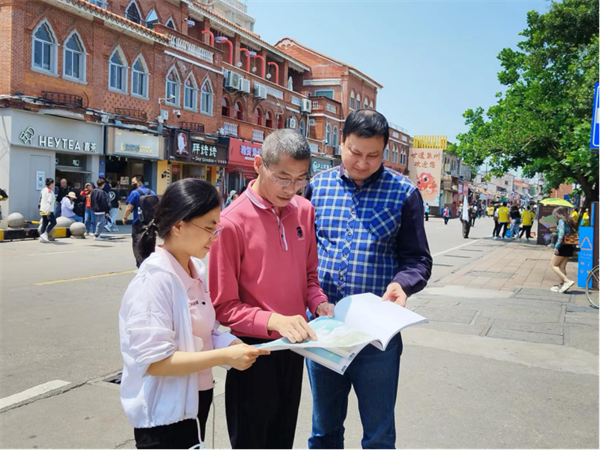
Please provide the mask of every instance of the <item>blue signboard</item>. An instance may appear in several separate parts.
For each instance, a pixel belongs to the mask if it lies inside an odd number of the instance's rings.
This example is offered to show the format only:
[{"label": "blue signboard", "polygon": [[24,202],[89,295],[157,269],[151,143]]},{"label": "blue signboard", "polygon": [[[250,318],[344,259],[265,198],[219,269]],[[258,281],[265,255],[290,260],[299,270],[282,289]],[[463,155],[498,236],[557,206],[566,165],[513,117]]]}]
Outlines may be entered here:
[{"label": "blue signboard", "polygon": [[591,138],[590,145],[590,149],[599,149],[600,139],[600,106],[599,87],[599,83],[595,83],[595,89],[592,122]]},{"label": "blue signboard", "polygon": [[593,253],[594,227],[579,227],[579,241],[578,266],[577,283],[578,287],[584,288],[589,273],[593,267]]}]

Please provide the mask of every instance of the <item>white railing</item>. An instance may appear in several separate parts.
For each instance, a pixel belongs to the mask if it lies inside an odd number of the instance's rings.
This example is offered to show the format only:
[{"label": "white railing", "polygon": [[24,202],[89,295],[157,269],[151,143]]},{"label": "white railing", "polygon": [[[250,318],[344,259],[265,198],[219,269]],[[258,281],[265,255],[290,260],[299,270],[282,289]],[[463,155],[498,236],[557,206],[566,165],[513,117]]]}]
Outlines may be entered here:
[{"label": "white railing", "polygon": [[309,141],[309,146],[312,154],[313,153],[320,153],[319,148],[318,144],[317,144],[310,142]]},{"label": "white railing", "polygon": [[226,134],[229,135],[237,136],[238,134],[238,125],[236,124],[231,123],[227,122],[224,122],[224,129]]},{"label": "white railing", "polygon": [[208,50],[194,44],[190,42],[180,38],[173,35],[169,35],[169,43],[170,47],[174,48],[187,54],[203,60],[208,62],[212,64],[213,62],[214,53]]},{"label": "white railing", "polygon": [[263,142],[264,138],[264,132],[263,130],[259,130],[253,129],[252,136],[252,140],[254,141]]},{"label": "white railing", "polygon": [[297,106],[302,106],[302,99],[298,98],[299,97],[292,96],[291,101],[291,103]]},{"label": "white railing", "polygon": [[326,110],[335,114],[337,114],[337,110],[336,106],[329,104],[326,105]]},{"label": "white railing", "polygon": [[246,12],[247,12],[247,5],[242,2],[234,0],[223,0],[224,3],[228,4],[241,11]]}]

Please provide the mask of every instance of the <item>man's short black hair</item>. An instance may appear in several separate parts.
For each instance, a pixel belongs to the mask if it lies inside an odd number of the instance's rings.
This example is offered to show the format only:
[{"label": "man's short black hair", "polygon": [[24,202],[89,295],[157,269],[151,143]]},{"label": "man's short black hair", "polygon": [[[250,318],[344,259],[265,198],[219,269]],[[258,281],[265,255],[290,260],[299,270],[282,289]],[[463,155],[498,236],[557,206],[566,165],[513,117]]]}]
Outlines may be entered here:
[{"label": "man's short black hair", "polygon": [[111,183],[110,183],[112,188],[116,188],[118,185],[119,184],[115,181],[111,181]]},{"label": "man's short black hair", "polygon": [[504,202],[501,204],[505,207],[509,204],[506,202]]},{"label": "man's short black hair", "polygon": [[145,182],[144,177],[141,175],[134,175],[134,177],[132,178],[134,178],[140,183],[144,184]]},{"label": "man's short black hair", "polygon": [[364,138],[368,138],[380,136],[384,138],[384,148],[387,146],[389,138],[389,125],[387,119],[380,113],[376,111],[367,109],[362,109],[350,113],[346,119],[343,130],[342,137],[342,143],[350,134],[354,134],[359,137]]}]

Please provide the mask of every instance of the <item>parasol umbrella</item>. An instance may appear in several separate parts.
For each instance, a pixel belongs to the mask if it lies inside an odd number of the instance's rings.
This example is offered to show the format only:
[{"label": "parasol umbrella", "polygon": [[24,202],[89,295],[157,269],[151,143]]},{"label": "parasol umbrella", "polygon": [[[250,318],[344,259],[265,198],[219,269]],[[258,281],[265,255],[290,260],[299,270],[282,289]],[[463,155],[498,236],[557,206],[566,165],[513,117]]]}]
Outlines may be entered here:
[{"label": "parasol umbrella", "polygon": [[563,206],[571,208],[575,208],[575,205],[572,204],[566,200],[558,198],[546,198],[548,199],[544,199],[539,202],[541,204],[555,206]]}]

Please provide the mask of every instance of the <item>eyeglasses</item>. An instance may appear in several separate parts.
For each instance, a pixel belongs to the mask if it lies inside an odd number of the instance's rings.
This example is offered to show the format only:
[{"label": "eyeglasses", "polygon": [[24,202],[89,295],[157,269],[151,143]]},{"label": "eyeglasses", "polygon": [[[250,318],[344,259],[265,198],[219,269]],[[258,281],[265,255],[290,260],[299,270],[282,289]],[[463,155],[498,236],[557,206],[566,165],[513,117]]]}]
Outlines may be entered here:
[{"label": "eyeglasses", "polygon": [[270,172],[271,176],[279,187],[287,187],[294,183],[294,187],[301,188],[307,186],[310,180],[309,179],[295,180],[277,178],[272,172],[269,168],[267,164],[263,162],[266,169]]},{"label": "eyeglasses", "polygon": [[198,228],[210,233],[210,238],[211,240],[215,240],[221,233],[223,229],[223,227],[222,226],[218,227],[214,230],[210,230],[200,226],[192,222],[188,222]]}]

